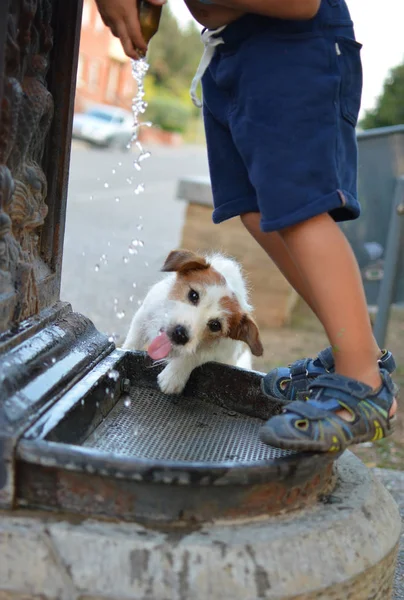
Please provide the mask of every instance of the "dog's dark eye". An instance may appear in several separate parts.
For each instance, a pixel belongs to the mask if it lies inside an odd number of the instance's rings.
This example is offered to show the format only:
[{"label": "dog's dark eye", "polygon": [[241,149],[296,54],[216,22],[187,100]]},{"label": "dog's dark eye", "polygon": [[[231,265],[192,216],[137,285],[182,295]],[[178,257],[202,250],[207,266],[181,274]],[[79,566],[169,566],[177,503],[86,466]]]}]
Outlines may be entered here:
[{"label": "dog's dark eye", "polygon": [[208,326],[211,332],[217,332],[221,331],[222,327],[221,322],[218,320],[212,320],[208,322]]},{"label": "dog's dark eye", "polygon": [[199,296],[198,292],[191,288],[188,294],[188,298],[191,303],[195,305],[197,305],[199,301]]}]

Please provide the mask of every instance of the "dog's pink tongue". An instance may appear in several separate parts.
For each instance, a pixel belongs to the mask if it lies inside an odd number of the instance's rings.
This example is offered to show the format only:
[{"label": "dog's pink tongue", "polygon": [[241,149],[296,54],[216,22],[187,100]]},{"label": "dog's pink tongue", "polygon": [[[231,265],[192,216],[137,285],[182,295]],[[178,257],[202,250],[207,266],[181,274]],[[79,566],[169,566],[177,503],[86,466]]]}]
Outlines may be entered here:
[{"label": "dog's pink tongue", "polygon": [[148,355],[154,360],[158,360],[163,359],[167,357],[172,348],[172,344],[169,338],[165,332],[161,332],[149,345],[147,351]]}]

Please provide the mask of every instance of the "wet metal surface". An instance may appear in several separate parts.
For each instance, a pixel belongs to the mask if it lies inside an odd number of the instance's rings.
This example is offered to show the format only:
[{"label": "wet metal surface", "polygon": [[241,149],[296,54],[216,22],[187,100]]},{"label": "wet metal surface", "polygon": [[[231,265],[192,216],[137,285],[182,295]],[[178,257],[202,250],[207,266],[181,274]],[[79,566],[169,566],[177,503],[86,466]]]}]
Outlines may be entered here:
[{"label": "wet metal surface", "polygon": [[[58,397],[64,393],[99,361],[112,350],[112,345],[105,336],[99,333],[87,318],[72,312],[70,305],[60,303],[51,310],[53,318],[46,324],[47,315],[44,319],[46,326],[38,331],[34,318],[20,334],[21,342],[7,352],[2,352],[4,345],[8,347],[9,339],[0,344],[0,507],[12,507],[15,490],[14,481],[14,455],[19,439],[28,427],[46,414],[48,409],[56,402]],[[25,333],[31,330],[32,335],[25,337]]]},{"label": "wet metal surface", "polygon": [[259,441],[259,431],[263,421],[279,411],[279,405],[261,392],[261,374],[212,363],[195,370],[183,394],[175,397],[161,394],[157,386],[158,367],[152,368],[144,353],[115,350],[103,359],[27,430],[17,449],[17,493],[19,505],[75,512],[152,523],[165,523],[171,526],[200,523],[216,518],[234,518],[273,514],[310,505],[331,491],[334,484],[333,463],[337,457],[321,454],[284,452],[264,445]]},{"label": "wet metal surface", "polygon": [[173,398],[147,387],[134,387],[129,394],[121,398],[107,417],[85,442],[84,446],[92,447],[105,452],[109,452],[142,458],[189,461],[222,462],[254,462],[262,460],[275,459],[292,453],[267,446],[259,441],[259,431],[262,425],[262,421],[202,401],[197,398]]}]

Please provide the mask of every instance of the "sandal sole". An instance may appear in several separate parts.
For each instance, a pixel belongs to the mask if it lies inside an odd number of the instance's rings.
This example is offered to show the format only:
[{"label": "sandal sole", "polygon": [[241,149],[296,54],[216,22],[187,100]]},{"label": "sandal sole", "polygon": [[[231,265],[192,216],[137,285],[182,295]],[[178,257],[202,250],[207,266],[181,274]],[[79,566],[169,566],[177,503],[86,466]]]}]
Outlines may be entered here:
[{"label": "sandal sole", "polygon": [[[305,452],[319,452],[326,453],[330,452],[335,453],[342,452],[350,446],[371,441],[373,440],[366,434],[357,437],[350,441],[342,448],[332,451],[320,445],[300,440],[289,440],[285,441],[278,438],[271,432],[266,431],[265,426],[260,430],[260,438],[263,443],[284,450],[289,450]],[[397,419],[396,414],[389,420],[389,430],[381,439],[385,439],[391,435],[395,430]]]}]

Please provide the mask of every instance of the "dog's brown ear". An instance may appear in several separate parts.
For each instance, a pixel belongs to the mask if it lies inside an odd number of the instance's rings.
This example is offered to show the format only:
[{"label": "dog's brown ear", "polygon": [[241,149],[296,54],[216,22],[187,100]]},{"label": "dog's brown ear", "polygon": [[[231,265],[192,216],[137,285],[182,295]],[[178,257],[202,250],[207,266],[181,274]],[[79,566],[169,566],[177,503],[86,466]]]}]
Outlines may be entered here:
[{"label": "dog's brown ear", "polygon": [[201,270],[206,269],[210,266],[204,258],[191,251],[179,249],[170,252],[161,270],[164,272],[173,272],[186,273],[195,270]]},{"label": "dog's brown ear", "polygon": [[230,332],[230,337],[233,339],[243,341],[249,346],[251,351],[254,356],[262,356],[263,352],[263,347],[260,339],[258,327],[254,320],[248,314],[243,314],[241,319]]}]

